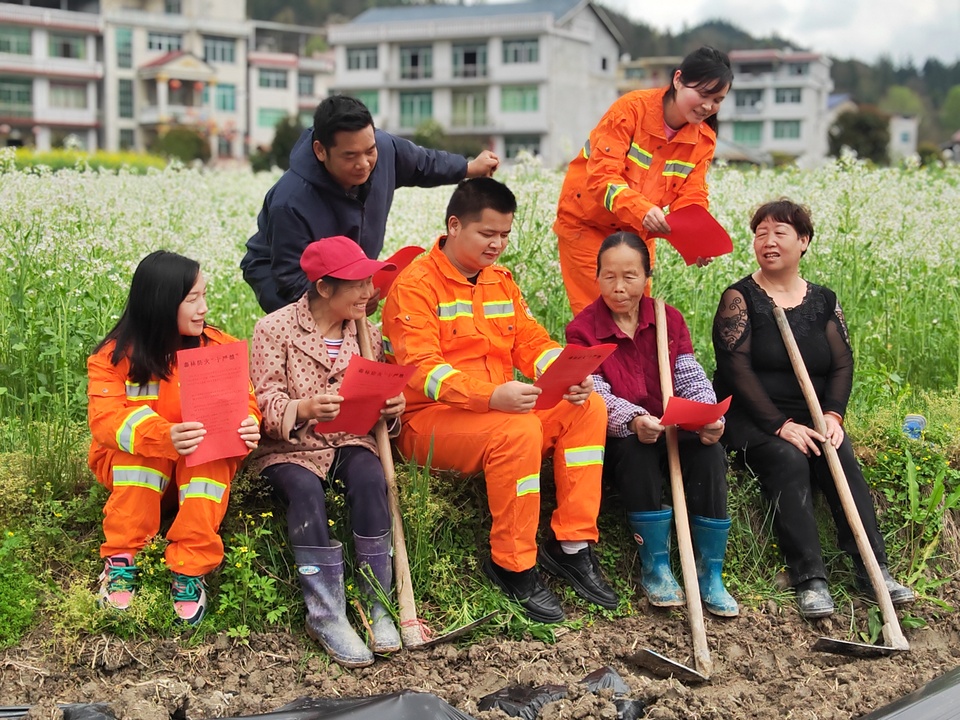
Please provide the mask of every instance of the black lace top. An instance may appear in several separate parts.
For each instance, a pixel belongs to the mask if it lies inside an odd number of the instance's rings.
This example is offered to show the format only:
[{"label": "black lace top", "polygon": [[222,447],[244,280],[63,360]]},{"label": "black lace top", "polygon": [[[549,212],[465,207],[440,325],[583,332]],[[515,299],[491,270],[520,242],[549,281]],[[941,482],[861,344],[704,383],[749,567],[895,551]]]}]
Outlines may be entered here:
[{"label": "black lace top", "polygon": [[[714,320],[713,337],[717,368],[714,383],[718,399],[734,395],[727,418],[728,428],[743,422],[751,422],[764,433],[773,434],[789,419],[812,426],[812,420],[793,370],[773,314],[774,302],[750,275],[725,289]],[[786,310],[787,317],[824,412],[832,411],[844,416],[852,385],[853,361],[846,325],[835,294],[827,288],[808,282],[804,298],[798,306]]]}]

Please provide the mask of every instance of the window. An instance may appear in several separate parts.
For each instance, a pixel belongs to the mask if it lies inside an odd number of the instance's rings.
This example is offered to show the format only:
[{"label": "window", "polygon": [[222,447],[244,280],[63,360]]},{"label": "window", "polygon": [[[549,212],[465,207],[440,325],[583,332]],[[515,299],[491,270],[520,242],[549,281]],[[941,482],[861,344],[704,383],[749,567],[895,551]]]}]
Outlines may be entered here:
[{"label": "window", "polygon": [[602,56],[601,61],[601,71],[606,71],[608,68],[608,58]]},{"label": "window", "polygon": [[779,120],[774,122],[774,139],[799,139],[801,136],[800,128],[801,124],[799,120]]},{"label": "window", "polygon": [[120,129],[119,134],[119,146],[121,151],[134,150],[135,148],[135,129]]},{"label": "window", "polygon": [[487,95],[485,90],[475,92],[453,92],[452,97],[452,115],[451,126],[456,127],[481,127],[488,124],[487,115]]},{"label": "window", "polygon": [[432,51],[432,47],[400,47],[400,77],[403,79],[428,79],[433,77]]},{"label": "window", "polygon": [[168,52],[179,51],[182,49],[182,36],[178,34],[155,32],[149,32],[147,45],[149,50]]},{"label": "window", "polygon": [[432,92],[400,92],[400,126],[406,128],[416,128],[424,121],[432,118]]},{"label": "window", "polygon": [[236,88],[235,84],[221,83],[215,86],[215,93],[214,98],[216,110],[224,112],[236,112]]},{"label": "window", "polygon": [[539,110],[538,95],[538,86],[504,86],[501,91],[501,110],[504,112],[535,112]]},{"label": "window", "polygon": [[763,91],[758,89],[753,89],[749,90],[734,90],[735,104],[737,108],[754,108],[758,109],[762,99]]},{"label": "window", "polygon": [[259,87],[264,88],[271,88],[284,89],[288,87],[288,71],[284,70],[265,68],[259,68]]},{"label": "window", "polygon": [[87,87],[85,83],[50,82],[49,89],[49,107],[53,108],[70,109],[84,109],[88,108],[87,94]]},{"label": "window", "polygon": [[222,134],[218,135],[218,157],[231,157],[232,153],[231,140]]},{"label": "window", "polygon": [[0,53],[6,53],[28,55],[32,54],[31,32],[30,28],[4,26],[0,26]]},{"label": "window", "polygon": [[119,27],[115,31],[116,62],[119,68],[133,68],[132,55],[132,29]]},{"label": "window", "polygon": [[365,90],[353,93],[353,97],[361,101],[373,116],[379,113],[379,91],[375,90]]},{"label": "window", "polygon": [[235,63],[235,51],[236,43],[233,38],[210,36],[204,36],[203,40],[204,44],[204,61],[211,63]]},{"label": "window", "polygon": [[530,39],[528,40],[509,40],[503,42],[503,64],[536,63],[539,61],[539,46],[538,39]]},{"label": "window", "polygon": [[752,147],[759,147],[762,137],[762,122],[733,122],[734,135],[733,139],[735,143]]},{"label": "window", "polygon": [[32,81],[0,77],[0,115],[22,118],[29,118],[33,116],[32,99]]},{"label": "window", "polygon": [[118,87],[118,109],[119,117],[124,118],[134,118],[134,92],[133,81],[129,79],[120,79]]},{"label": "window", "polygon": [[347,48],[347,70],[374,70],[378,68],[378,53],[376,47],[364,47],[360,48]]},{"label": "window", "polygon": [[809,63],[792,63],[787,65],[787,74],[791,76],[803,76],[809,73]]},{"label": "window", "polygon": [[298,74],[298,97],[313,97],[315,92],[314,80],[314,76],[310,74]]},{"label": "window", "polygon": [[624,76],[628,79],[646,79],[646,69],[642,67],[627,67],[624,71]]},{"label": "window", "polygon": [[285,109],[263,108],[259,108],[257,116],[257,124],[259,128],[275,128],[278,123],[286,118],[288,113]]},{"label": "window", "polygon": [[902,144],[906,144],[910,143],[911,139],[911,135],[909,131],[905,131],[900,133],[900,141]]},{"label": "window", "polygon": [[453,77],[458,78],[487,77],[487,48],[485,44],[466,44],[462,45],[454,45],[452,49],[453,69]]},{"label": "window", "polygon": [[540,151],[540,140],[539,136],[505,136],[504,140],[505,144],[505,155],[507,159],[514,159],[519,155],[521,151],[525,151],[537,156]]},{"label": "window", "polygon": [[182,10],[181,5],[182,5],[181,0],[165,0],[164,5],[164,12],[167,14],[181,14]]},{"label": "window", "polygon": [[73,59],[84,59],[86,55],[86,38],[81,35],[74,35],[59,33],[49,33],[49,57]]},{"label": "window", "polygon": [[799,104],[802,100],[802,88],[777,88],[775,94],[775,102],[778,104]]}]

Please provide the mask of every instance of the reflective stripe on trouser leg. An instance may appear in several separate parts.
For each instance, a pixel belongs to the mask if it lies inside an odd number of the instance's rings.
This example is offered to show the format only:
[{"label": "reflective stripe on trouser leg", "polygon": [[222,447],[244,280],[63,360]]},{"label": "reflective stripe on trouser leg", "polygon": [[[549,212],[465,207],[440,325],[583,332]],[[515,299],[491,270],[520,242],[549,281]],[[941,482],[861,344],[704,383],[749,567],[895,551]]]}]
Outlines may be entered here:
[{"label": "reflective stripe on trouser leg", "polygon": [[174,461],[162,459],[141,457],[118,451],[111,451],[101,457],[94,468],[100,482],[111,492],[105,504],[103,526],[105,540],[101,547],[101,557],[107,557],[124,553],[137,554],[159,530],[161,501],[174,467]]},{"label": "reflective stripe on trouser leg", "polygon": [[223,544],[218,531],[228,506],[230,483],[243,458],[230,458],[213,461],[190,468],[185,465],[185,458],[181,458],[176,467],[175,474],[180,504],[176,518],[167,535],[169,542],[166,552],[167,565],[173,571],[188,575],[203,575],[217,567],[223,559]]},{"label": "reflective stripe on trouser leg", "polygon": [[536,564],[536,538],[540,507],[539,476],[541,463],[542,429],[539,419],[533,413],[520,415],[497,412],[478,413],[438,404],[419,410],[405,419],[398,441],[401,454],[423,464],[432,450],[432,466],[437,469],[456,470],[468,476],[483,471],[492,518],[490,542],[493,560],[503,568],[513,571],[527,570]]},{"label": "reflective stripe on trouser leg", "polygon": [[544,443],[554,443],[554,474],[557,496],[557,508],[551,519],[551,526],[557,539],[567,541],[594,541],[598,540],[597,519],[600,504],[603,452],[606,435],[606,408],[601,398],[594,392],[583,405],[577,407],[563,401],[550,410],[534,412],[540,416],[544,430]]}]

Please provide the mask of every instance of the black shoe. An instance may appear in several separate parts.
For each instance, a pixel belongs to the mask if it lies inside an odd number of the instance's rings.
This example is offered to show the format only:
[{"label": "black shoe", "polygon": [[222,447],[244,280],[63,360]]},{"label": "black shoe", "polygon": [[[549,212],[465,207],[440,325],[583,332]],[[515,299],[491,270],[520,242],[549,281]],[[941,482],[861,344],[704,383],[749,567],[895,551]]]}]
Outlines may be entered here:
[{"label": "black shoe", "polygon": [[834,604],[827,585],[826,581],[820,578],[813,578],[798,584],[795,588],[799,612],[802,617],[812,619],[830,616],[834,613]]},{"label": "black shoe", "polygon": [[588,601],[614,611],[617,607],[620,600],[601,575],[598,563],[590,545],[575,554],[564,553],[557,539],[550,538],[543,543],[538,552],[538,563],[551,574],[566,579],[578,595]]},{"label": "black shoe", "polygon": [[558,598],[544,585],[535,567],[525,571],[515,572],[507,570],[499,566],[488,557],[483,560],[482,567],[483,571],[492,582],[523,607],[527,616],[532,620],[544,623],[557,623],[566,619]]},{"label": "black shoe", "polygon": [[[886,566],[881,565],[880,569],[886,587],[893,605],[900,605],[912,603],[915,599],[915,595],[912,589],[897,582],[891,575]],[[857,567],[856,578],[856,583],[859,590],[872,602],[877,602],[875,591],[865,569],[861,572]]]}]

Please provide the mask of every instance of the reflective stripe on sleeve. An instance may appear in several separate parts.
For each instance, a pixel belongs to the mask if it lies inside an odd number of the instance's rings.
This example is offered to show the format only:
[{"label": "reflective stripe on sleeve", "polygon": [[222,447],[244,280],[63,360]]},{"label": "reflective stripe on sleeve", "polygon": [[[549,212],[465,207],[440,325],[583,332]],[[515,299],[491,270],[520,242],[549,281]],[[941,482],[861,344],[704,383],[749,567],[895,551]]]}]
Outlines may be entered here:
[{"label": "reflective stripe on sleeve", "polygon": [[385,356],[394,356],[394,352],[391,341],[385,336],[382,336],[382,345]]},{"label": "reflective stripe on sleeve", "polygon": [[550,348],[542,353],[535,362],[535,370],[538,377],[543,374],[552,362],[559,356],[562,351],[562,348]]},{"label": "reflective stripe on sleeve", "polygon": [[120,449],[130,454],[134,454],[135,442],[135,434],[138,426],[149,417],[157,415],[155,411],[146,406],[142,406],[135,409],[128,415],[119,428],[116,435],[117,444]]},{"label": "reflective stripe on sleeve", "polygon": [[582,148],[582,155],[585,159],[589,159],[591,151],[589,137]]},{"label": "reflective stripe on sleeve", "polygon": [[517,497],[540,492],[540,478],[539,474],[534,474],[522,478],[517,481]]},{"label": "reflective stripe on sleeve", "polygon": [[450,364],[442,364],[435,367],[427,374],[424,386],[424,394],[432,400],[438,400],[443,381],[448,377],[458,372]]},{"label": "reflective stripe on sleeve", "polygon": [[438,316],[441,321],[445,321],[452,320],[458,317],[473,317],[472,302],[463,300],[456,300],[446,303],[440,303],[437,310]]},{"label": "reflective stripe on sleeve", "polygon": [[484,318],[496,318],[513,317],[515,314],[513,301],[503,301],[483,302]]},{"label": "reflective stripe on sleeve", "polygon": [[150,489],[162,494],[165,490],[169,482],[169,477],[155,469],[141,466],[125,466],[117,465],[112,468],[113,487],[140,487]]},{"label": "reflective stripe on sleeve", "polygon": [[226,492],[227,485],[209,478],[197,477],[179,489],[179,501],[181,505],[186,499],[197,498],[210,500],[217,503],[221,503]]},{"label": "reflective stripe on sleeve", "polygon": [[564,458],[567,468],[594,465],[602,465],[604,453],[604,446],[599,445],[593,446],[584,446],[571,448],[564,450]]},{"label": "reflective stripe on sleeve", "polygon": [[643,169],[649,169],[652,159],[652,153],[649,152],[639,147],[636,143],[632,143],[627,155],[627,159],[633,162]]},{"label": "reflective stripe on sleeve", "polygon": [[664,166],[663,175],[666,176],[686,177],[691,173],[695,166],[695,164],[677,160],[668,160]]},{"label": "reflective stripe on sleeve", "polygon": [[607,185],[607,190],[604,201],[604,206],[608,211],[613,212],[613,203],[618,194],[627,188],[627,185],[617,185],[612,183]]},{"label": "reflective stripe on sleeve", "polygon": [[159,394],[160,382],[149,382],[144,384],[140,384],[127,381],[125,382],[126,395],[129,400],[155,400],[159,399]]}]

